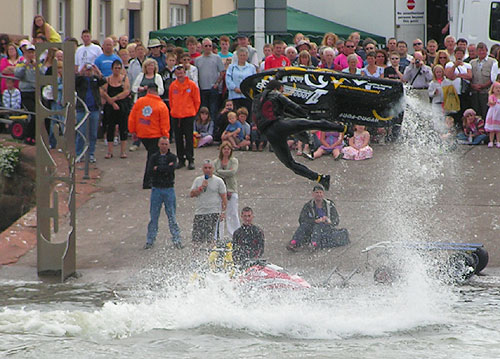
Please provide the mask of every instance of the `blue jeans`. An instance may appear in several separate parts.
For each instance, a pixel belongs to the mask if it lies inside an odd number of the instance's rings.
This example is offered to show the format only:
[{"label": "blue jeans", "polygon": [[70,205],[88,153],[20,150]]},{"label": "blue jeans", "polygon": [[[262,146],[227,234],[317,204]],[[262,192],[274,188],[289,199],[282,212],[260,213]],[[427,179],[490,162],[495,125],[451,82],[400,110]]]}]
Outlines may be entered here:
[{"label": "blue jeans", "polygon": [[[90,125],[90,129],[89,148],[89,153],[92,157],[95,153],[95,149],[97,137],[98,128],[100,116],[100,110],[96,110],[94,111],[90,111],[89,115],[85,122],[78,130],[87,138],[87,123],[91,124]],[[82,152],[84,148],[85,144],[84,136],[83,138],[78,132],[76,135],[76,155],[79,156]],[[81,122],[86,112],[81,111],[77,111],[76,116],[77,125]]]},{"label": "blue jeans", "polygon": [[[488,136],[485,134],[480,134],[473,138],[472,142],[469,144],[474,145],[479,145],[483,140],[487,139]],[[457,138],[462,141],[468,141],[468,137],[462,132],[457,135]]]},{"label": "blue jeans", "polygon": [[166,188],[157,188],[153,187],[152,189],[150,203],[150,221],[148,225],[147,242],[149,244],[153,244],[156,239],[158,228],[158,220],[163,203],[165,206],[165,211],[168,218],[169,228],[173,238],[172,239],[174,243],[181,242],[180,233],[180,229],[176,220],[176,197],[174,187]]}]

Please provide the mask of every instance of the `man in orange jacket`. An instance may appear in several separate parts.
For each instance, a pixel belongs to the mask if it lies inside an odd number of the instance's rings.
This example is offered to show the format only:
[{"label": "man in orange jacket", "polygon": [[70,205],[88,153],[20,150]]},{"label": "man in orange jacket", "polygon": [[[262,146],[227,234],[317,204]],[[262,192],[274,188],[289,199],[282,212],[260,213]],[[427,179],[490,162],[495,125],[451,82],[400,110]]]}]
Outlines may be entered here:
[{"label": "man in orange jacket", "polygon": [[176,80],[170,85],[169,92],[169,99],[172,118],[172,125],[174,130],[178,163],[177,168],[185,167],[185,161],[188,160],[188,169],[195,170],[194,160],[193,139],[193,130],[194,120],[201,103],[199,90],[196,84],[188,78],[187,79],[185,69],[182,65],[178,65],[175,69]]},{"label": "man in orange jacket", "polygon": [[143,189],[151,189],[150,179],[147,173],[147,164],[151,156],[158,151],[158,141],[161,136],[169,137],[170,123],[169,111],[163,100],[159,97],[156,84],[148,85],[147,95],[137,100],[129,114],[128,123],[129,132],[139,138],[144,145],[147,151],[146,169],[144,174],[143,183]]}]

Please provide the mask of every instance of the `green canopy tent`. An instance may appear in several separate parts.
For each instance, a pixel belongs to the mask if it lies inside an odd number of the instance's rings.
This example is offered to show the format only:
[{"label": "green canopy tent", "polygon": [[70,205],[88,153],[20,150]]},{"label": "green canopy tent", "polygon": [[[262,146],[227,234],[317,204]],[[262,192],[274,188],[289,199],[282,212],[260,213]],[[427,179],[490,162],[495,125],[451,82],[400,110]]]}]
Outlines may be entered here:
[{"label": "green canopy tent", "polygon": [[[237,34],[238,23],[237,10],[229,13],[186,24],[150,32],[150,38],[156,38],[184,46],[183,40],[189,36],[193,36],[199,39],[207,37],[213,39],[217,39],[221,36],[224,35],[234,38]],[[332,32],[341,38],[347,38],[351,32],[359,31],[361,38],[369,37],[380,43],[385,44],[385,37],[380,36],[336,23],[307,13],[290,7],[287,7],[287,33],[279,37],[284,39],[285,41],[290,42],[294,35],[299,32],[319,43],[326,32]]]}]

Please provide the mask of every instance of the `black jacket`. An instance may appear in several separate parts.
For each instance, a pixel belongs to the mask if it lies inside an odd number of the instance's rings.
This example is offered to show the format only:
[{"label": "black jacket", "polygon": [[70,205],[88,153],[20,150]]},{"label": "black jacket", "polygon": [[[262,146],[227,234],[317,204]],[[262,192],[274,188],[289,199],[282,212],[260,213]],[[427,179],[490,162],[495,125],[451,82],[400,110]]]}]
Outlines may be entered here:
[{"label": "black jacket", "polygon": [[252,112],[254,115],[254,120],[260,132],[264,132],[273,122],[284,119],[285,113],[294,117],[306,117],[307,113],[304,109],[278,91],[272,91],[266,90],[254,99]]},{"label": "black jacket", "polygon": [[[299,217],[299,222],[302,226],[302,224],[314,224],[314,221],[320,217],[316,212],[314,200],[310,200],[304,205]],[[323,199],[323,208],[325,209],[326,215],[330,219],[333,226],[337,226],[339,223],[339,216],[334,204],[334,202],[328,199]]]},{"label": "black jacket", "polygon": [[160,152],[157,152],[151,156],[148,162],[147,168],[147,172],[151,181],[151,186],[158,188],[169,188],[174,186],[175,178],[175,173],[174,173],[177,163],[177,156],[173,154],[169,150],[167,154],[161,156]]},{"label": "black jacket", "polygon": [[[105,84],[106,84],[106,79],[98,77],[93,75],[94,76],[90,76],[90,89],[94,98],[95,103],[99,109],[101,106],[101,98],[99,88]],[[85,101],[89,82],[85,79],[89,78],[86,76],[77,75],[75,78],[75,88],[78,97]],[[84,108],[80,101],[77,101],[76,107],[77,111],[84,111]]]}]

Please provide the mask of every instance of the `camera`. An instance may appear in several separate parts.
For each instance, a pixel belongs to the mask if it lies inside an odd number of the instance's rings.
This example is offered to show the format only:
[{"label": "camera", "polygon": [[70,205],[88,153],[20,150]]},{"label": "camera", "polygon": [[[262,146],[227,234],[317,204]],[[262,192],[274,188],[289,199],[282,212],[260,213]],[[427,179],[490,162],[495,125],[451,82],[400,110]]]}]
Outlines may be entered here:
[{"label": "camera", "polygon": [[86,64],[85,68],[88,70],[92,69],[92,64]]},{"label": "camera", "polygon": [[418,59],[416,59],[415,61],[415,65],[416,63],[417,65],[420,64],[420,60]]}]

